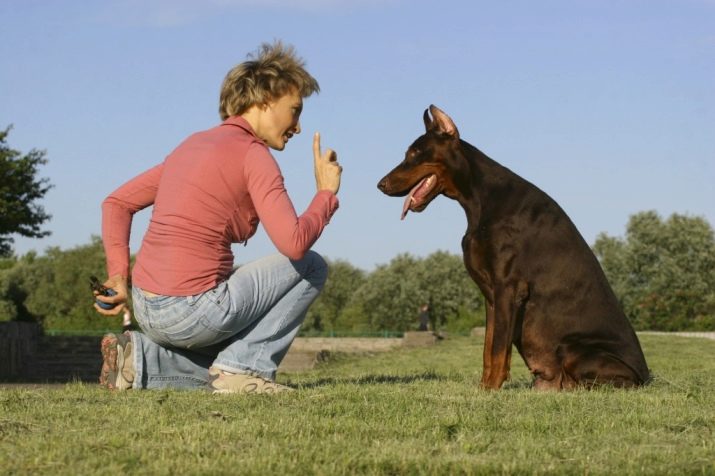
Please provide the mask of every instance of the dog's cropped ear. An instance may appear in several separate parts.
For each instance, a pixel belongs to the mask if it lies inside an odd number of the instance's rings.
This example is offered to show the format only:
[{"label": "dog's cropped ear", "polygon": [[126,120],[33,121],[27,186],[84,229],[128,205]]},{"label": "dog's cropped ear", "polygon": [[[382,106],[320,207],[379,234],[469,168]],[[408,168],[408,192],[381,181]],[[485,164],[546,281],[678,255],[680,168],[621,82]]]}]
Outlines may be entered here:
[{"label": "dog's cropped ear", "polygon": [[433,127],[433,122],[429,114],[429,109],[425,109],[423,116],[423,119],[425,126],[426,131],[428,132],[432,130],[434,126]]},{"label": "dog's cropped ear", "polygon": [[431,128],[439,132],[447,134],[457,139],[459,138],[459,133],[456,126],[450,117],[434,105],[430,105],[429,111],[430,111],[434,120],[431,123],[429,130]]}]

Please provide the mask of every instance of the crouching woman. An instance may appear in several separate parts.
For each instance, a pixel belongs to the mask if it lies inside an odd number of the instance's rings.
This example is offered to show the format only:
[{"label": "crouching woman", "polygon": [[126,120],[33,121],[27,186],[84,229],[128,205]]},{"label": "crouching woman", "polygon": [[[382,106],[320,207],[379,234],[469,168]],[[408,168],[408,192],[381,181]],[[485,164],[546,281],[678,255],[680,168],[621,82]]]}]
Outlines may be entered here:
[{"label": "crouching woman", "polygon": [[[308,208],[298,217],[286,190],[281,171],[269,149],[282,151],[293,135],[301,132],[299,120],[304,99],[320,89],[316,80],[307,72],[292,48],[279,43],[266,44],[227,74],[220,93],[220,125],[188,136],[163,162],[138,175],[110,194],[102,204],[102,237],[106,255],[108,280],[103,284],[117,293],[112,297],[98,295],[96,299],[115,306],[108,311],[95,304],[98,313],[117,316],[127,307],[129,267],[129,239],[133,214],[153,205],[150,223],[131,271],[133,311],[143,332],[104,335],[101,345],[103,360],[100,383],[110,389],[207,388],[219,393],[273,393],[291,389],[275,382],[276,371],[296,335],[311,303],[316,299],[327,277],[327,264],[312,248],[338,207],[337,195],[342,171],[333,150],[320,151],[320,137],[316,132],[313,142],[313,163],[317,190]],[[279,252],[235,269],[231,244],[245,242],[254,234],[260,221]]]}]

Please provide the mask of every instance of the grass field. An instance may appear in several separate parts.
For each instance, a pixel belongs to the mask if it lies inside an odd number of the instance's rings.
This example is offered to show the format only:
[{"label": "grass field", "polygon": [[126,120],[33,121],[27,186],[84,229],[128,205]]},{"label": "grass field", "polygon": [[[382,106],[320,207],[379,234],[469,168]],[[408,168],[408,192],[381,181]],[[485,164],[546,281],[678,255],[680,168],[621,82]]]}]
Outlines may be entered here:
[{"label": "grass field", "polygon": [[476,387],[481,367],[481,340],[464,337],[447,338],[435,347],[397,350],[372,356],[338,356],[313,371],[280,376],[279,380],[298,387],[300,391],[272,396],[211,395],[203,392],[152,391],[110,393],[95,386],[76,383],[47,389],[0,389],[0,474],[518,474],[715,474],[715,341],[668,336],[641,336],[645,353],[655,378],[649,387],[628,391],[609,389],[563,393],[540,393],[529,389],[528,372],[515,354],[512,379],[501,392],[483,391]]}]

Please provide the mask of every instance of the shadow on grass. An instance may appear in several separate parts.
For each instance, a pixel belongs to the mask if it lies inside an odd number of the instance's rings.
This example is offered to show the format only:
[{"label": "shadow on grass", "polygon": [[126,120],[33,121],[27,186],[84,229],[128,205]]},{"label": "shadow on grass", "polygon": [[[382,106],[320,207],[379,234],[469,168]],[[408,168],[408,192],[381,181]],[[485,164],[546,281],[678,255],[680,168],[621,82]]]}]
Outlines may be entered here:
[{"label": "shadow on grass", "polygon": [[423,381],[437,381],[446,380],[447,377],[439,375],[434,372],[425,372],[423,373],[408,375],[369,375],[356,378],[322,378],[312,382],[299,384],[299,387],[307,389],[329,386],[333,386],[337,384],[362,385],[385,384],[408,384]]},{"label": "shadow on grass", "polygon": [[529,390],[533,388],[533,383],[532,379],[528,378],[519,378],[514,380],[510,380],[504,383],[501,390]]},{"label": "shadow on grass", "polygon": [[[370,375],[354,378],[343,378],[337,377],[321,378],[315,381],[311,382],[297,384],[298,388],[308,389],[331,386],[338,384],[355,385],[365,385],[384,384],[388,385],[399,384],[408,384],[427,381],[441,381],[454,380],[454,378],[447,375],[441,375],[432,371],[409,375]],[[518,379],[506,381],[500,391],[525,390],[533,390],[532,380],[528,378],[518,378]],[[479,383],[475,380],[474,385],[475,389],[479,389]]]}]

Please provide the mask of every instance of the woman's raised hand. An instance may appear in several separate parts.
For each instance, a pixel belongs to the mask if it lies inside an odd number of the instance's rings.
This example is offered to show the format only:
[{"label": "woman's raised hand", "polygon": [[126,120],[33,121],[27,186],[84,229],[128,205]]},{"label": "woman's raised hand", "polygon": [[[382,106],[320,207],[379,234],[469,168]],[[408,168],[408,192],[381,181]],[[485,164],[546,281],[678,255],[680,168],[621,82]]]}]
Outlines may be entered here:
[{"label": "woman's raised hand", "polygon": [[337,160],[337,153],[331,149],[326,149],[325,153],[321,153],[320,146],[320,132],[315,132],[313,143],[314,161],[314,170],[315,172],[317,191],[327,190],[337,194],[340,185],[342,169]]}]

